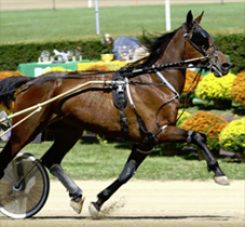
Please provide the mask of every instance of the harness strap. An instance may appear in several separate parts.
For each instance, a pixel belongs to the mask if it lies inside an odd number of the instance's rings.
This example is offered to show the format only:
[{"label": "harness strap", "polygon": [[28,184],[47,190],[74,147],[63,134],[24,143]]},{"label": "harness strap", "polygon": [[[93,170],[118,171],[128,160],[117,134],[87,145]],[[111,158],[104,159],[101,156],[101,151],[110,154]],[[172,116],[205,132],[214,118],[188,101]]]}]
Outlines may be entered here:
[{"label": "harness strap", "polygon": [[160,71],[156,70],[155,71],[156,75],[158,76],[163,83],[167,86],[169,90],[175,94],[174,98],[173,99],[177,98],[178,100],[180,97],[180,96],[178,92],[176,90],[172,85],[172,84],[168,82],[168,81],[163,75]]},{"label": "harness strap", "polygon": [[142,136],[144,137],[143,142],[143,143],[148,144],[150,143],[151,144],[155,142],[155,136],[152,132],[148,131],[144,122],[142,118],[138,113],[136,109],[136,107],[133,100],[130,90],[128,78],[125,78],[126,88],[126,92],[129,103],[135,114],[136,115],[139,126],[139,129]]}]

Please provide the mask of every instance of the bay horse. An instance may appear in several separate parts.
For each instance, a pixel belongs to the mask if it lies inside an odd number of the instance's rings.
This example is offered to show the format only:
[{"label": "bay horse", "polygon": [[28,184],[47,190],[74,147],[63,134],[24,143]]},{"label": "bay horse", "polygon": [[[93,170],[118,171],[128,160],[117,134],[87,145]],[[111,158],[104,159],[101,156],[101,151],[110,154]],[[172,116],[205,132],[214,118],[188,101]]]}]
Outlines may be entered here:
[{"label": "bay horse", "polygon": [[[84,129],[111,137],[120,137],[132,142],[132,150],[118,178],[97,195],[97,201],[90,203],[90,212],[95,215],[100,211],[103,204],[124,184],[129,180],[146,157],[150,155],[154,146],[166,142],[185,142],[192,143],[198,146],[204,155],[209,171],[213,171],[215,182],[224,185],[230,184],[228,180],[208,148],[206,141],[206,136],[198,132],[184,130],[176,127],[176,121],[179,104],[179,98],[184,86],[186,69],[189,63],[196,67],[203,67],[213,71],[218,78],[228,73],[231,65],[229,61],[225,56],[216,46],[211,36],[200,25],[203,13],[194,19],[190,10],[186,17],[186,21],[177,29],[158,38],[153,42],[150,55],[141,62],[134,63],[115,73],[57,72],[52,72],[37,78],[19,77],[5,79],[0,82],[1,101],[8,105],[11,99],[15,99],[14,112],[36,105],[59,95],[78,85],[94,80],[101,82],[100,84],[91,84],[85,89],[74,92],[46,105],[20,125],[12,129],[12,135],[0,154],[0,180],[4,175],[4,170],[17,153],[39,133],[46,128],[54,129],[54,141],[52,145],[42,158],[42,162],[63,184],[68,189],[71,200],[71,206],[77,213],[81,212],[84,195],[82,191],[61,167],[61,162],[65,155],[81,137]],[[13,117],[13,124],[23,119],[28,113]],[[170,65],[174,62],[176,67],[157,67],[163,65]],[[107,80],[114,80],[115,84],[105,85]],[[116,92],[117,101],[113,97]]]}]

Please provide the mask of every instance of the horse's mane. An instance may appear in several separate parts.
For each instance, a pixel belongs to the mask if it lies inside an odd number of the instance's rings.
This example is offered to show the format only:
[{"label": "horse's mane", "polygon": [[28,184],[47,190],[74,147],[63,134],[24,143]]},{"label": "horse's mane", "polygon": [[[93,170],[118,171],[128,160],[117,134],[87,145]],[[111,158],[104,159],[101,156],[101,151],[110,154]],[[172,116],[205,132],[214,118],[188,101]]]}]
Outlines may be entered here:
[{"label": "horse's mane", "polygon": [[135,62],[127,64],[125,67],[134,68],[141,68],[149,66],[152,66],[159,58],[161,54],[163,54],[167,47],[170,41],[173,37],[179,28],[169,33],[165,33],[162,35],[153,39],[153,41],[148,44],[148,48],[150,52],[149,56],[146,57]]}]

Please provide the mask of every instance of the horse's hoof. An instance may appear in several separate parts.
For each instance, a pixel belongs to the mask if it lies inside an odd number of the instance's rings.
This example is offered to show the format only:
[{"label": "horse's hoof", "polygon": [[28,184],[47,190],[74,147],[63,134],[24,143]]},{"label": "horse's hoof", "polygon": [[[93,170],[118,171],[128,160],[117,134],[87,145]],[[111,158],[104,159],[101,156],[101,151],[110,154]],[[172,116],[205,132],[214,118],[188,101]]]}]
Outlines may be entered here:
[{"label": "horse's hoof", "polygon": [[99,219],[99,211],[98,207],[97,207],[95,202],[91,202],[89,205],[88,209],[91,217],[93,218],[91,219]]},{"label": "horse's hoof", "polygon": [[70,205],[75,212],[79,214],[81,213],[82,209],[85,199],[85,197],[83,196],[77,200],[72,200],[70,201]]},{"label": "horse's hoof", "polygon": [[217,184],[224,185],[225,186],[230,185],[228,178],[225,176],[214,176],[214,180]]}]

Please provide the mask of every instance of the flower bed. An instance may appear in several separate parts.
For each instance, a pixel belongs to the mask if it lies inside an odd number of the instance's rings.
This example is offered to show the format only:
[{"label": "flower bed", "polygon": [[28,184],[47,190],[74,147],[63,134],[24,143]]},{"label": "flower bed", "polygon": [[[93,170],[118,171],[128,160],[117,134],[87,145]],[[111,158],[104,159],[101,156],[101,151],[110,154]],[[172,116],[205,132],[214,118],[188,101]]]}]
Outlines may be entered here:
[{"label": "flower bed", "polygon": [[198,111],[189,118],[186,119],[181,126],[182,129],[195,131],[206,134],[207,135],[208,143],[210,149],[218,151],[219,149],[219,135],[221,131],[227,124],[228,123],[226,119],[220,115],[204,111]]},{"label": "flower bed", "polygon": [[245,72],[238,73],[234,81],[233,82],[231,89],[231,92],[232,98],[235,104],[241,105],[245,107]]},{"label": "flower bed", "polygon": [[225,127],[222,130],[219,137],[219,142],[222,148],[226,149],[225,150],[237,152],[244,154],[245,154],[245,118],[241,118],[241,119],[234,120]]},{"label": "flower bed", "polygon": [[234,80],[235,80],[235,75],[231,73],[230,73],[223,77],[218,78],[212,73],[210,73],[205,76],[204,77],[200,83],[199,83],[195,92],[195,95],[199,98],[210,101],[214,99],[218,99],[229,100],[232,98],[231,92],[231,88]]}]

